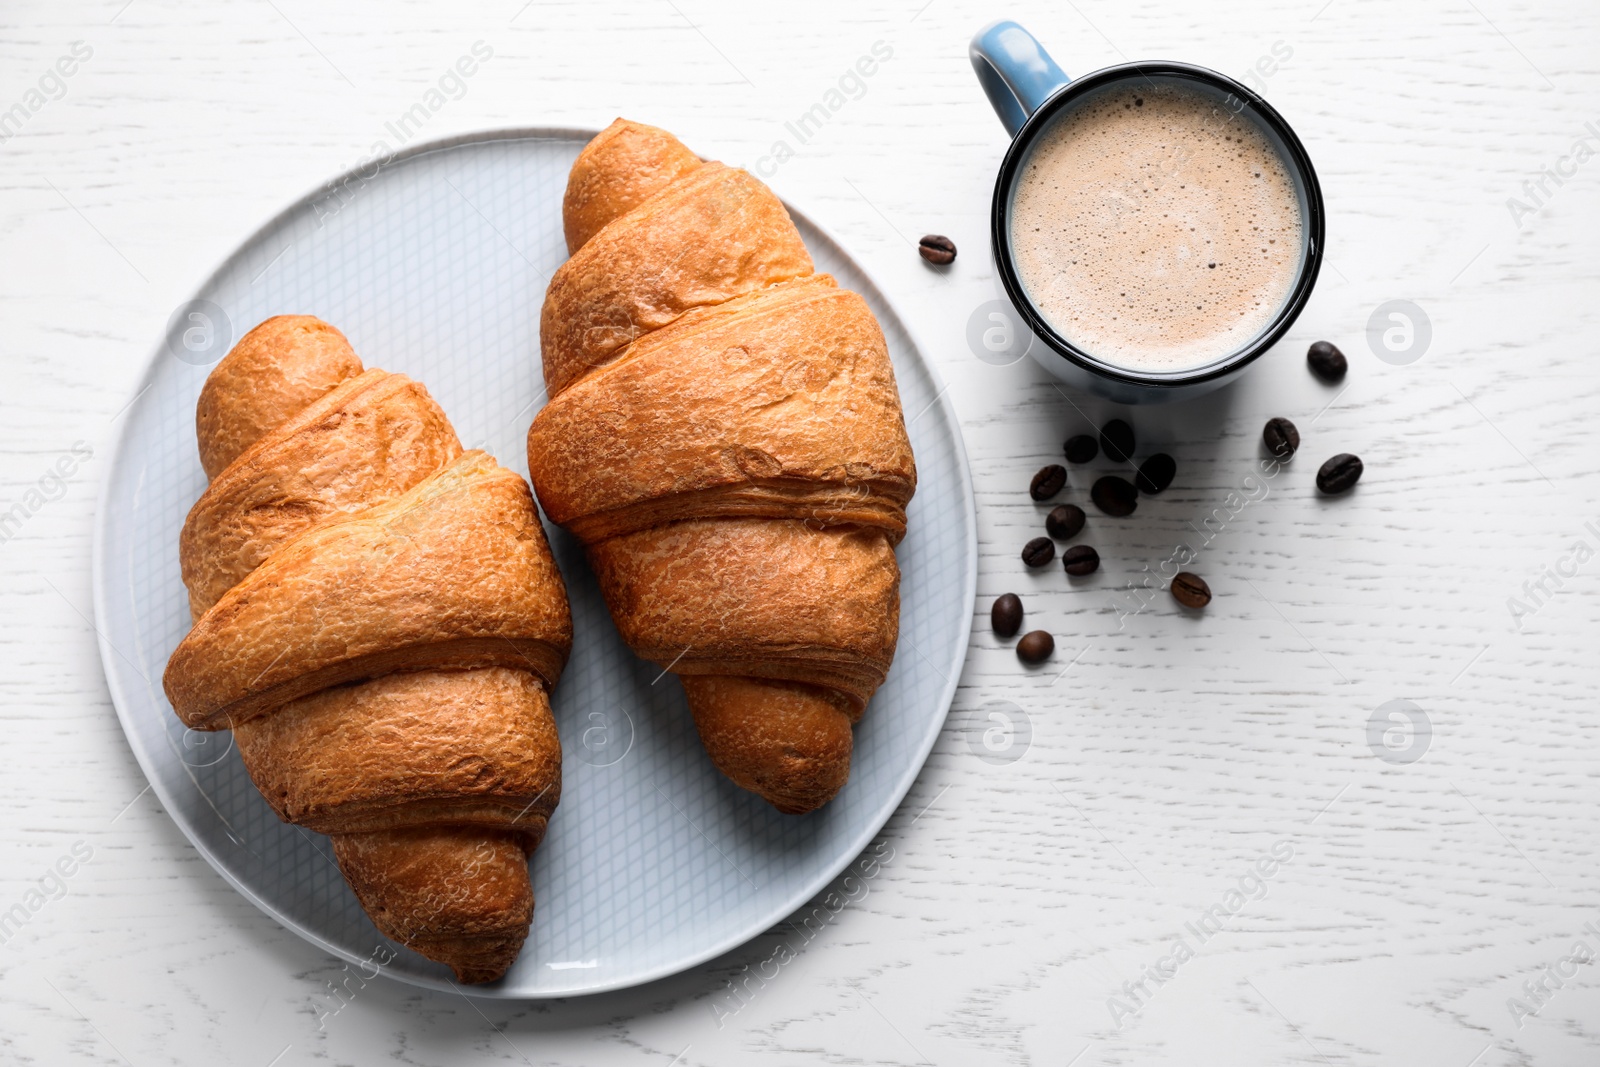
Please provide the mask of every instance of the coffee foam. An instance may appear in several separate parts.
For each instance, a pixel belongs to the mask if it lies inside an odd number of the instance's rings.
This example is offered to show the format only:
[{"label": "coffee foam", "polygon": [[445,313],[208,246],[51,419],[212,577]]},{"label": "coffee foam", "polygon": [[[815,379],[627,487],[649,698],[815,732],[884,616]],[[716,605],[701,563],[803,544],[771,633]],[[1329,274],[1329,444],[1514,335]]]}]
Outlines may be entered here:
[{"label": "coffee foam", "polygon": [[1250,119],[1232,115],[1194,89],[1173,85],[1110,88],[1090,96],[1039,136],[1018,174],[1011,213],[1011,247],[1022,284],[1039,311],[1063,337],[1098,359],[1133,369],[1167,371],[1200,367],[1238,350],[1269,325],[1296,281],[1302,256],[1303,224],[1294,182],[1276,149]]}]

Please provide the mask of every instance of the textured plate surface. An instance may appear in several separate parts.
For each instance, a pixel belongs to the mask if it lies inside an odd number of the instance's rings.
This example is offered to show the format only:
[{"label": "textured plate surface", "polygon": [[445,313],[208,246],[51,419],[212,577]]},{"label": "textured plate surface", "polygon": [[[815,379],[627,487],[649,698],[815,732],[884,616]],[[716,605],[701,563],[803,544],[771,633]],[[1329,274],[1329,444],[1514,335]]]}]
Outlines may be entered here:
[{"label": "textured plate surface", "polygon": [[[274,313],[312,313],[340,327],[367,365],[408,374],[427,384],[467,446],[484,448],[525,475],[524,435],[544,396],[538,357],[538,312],[549,277],[566,257],[559,207],[570,163],[591,132],[531,130],[490,133],[427,145],[302,200],[266,226],[225,263],[195,297],[200,318],[176,315],[125,418],[99,507],[94,554],[96,611],[108,684],[130,744],[170,816],[221,874],[282,924],[352,963],[370,959],[381,945],[396,952],[385,972],[418,985],[447,989],[448,970],[390,943],[372,926],[338,872],[326,838],[279,822],[246,775],[228,733],[198,734],[179,724],[159,685],[164,664],[190,624],[176,556],[178,530],[206,482],[196,454],[193,407],[208,370],[243,332]],[[864,295],[885,329],[921,478],[899,555],[903,576],[900,644],[894,667],[859,725],[851,781],[831,805],[807,817],[786,817],[725,781],[704,756],[678,684],[632,656],[617,635],[575,541],[552,529],[552,543],[574,606],[575,650],[553,700],[564,751],[564,795],[532,864],[536,911],[531,935],[512,971],[483,995],[534,998],[613,990],[668,975],[725,952],[780,921],[818,892],[864,848],[900,803],[939,733],[964,658],[977,568],[973,499],[957,423],[933,372],[880,292],[833,241],[797,213],[796,220],[819,269]]]}]

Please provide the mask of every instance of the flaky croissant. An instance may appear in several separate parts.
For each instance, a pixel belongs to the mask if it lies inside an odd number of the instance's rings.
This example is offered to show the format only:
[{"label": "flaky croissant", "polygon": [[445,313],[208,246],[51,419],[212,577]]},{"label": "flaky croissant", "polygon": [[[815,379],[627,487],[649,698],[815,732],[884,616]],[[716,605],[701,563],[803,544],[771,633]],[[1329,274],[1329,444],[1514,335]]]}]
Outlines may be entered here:
[{"label": "flaky croissant", "polygon": [[451,425],[422,385],[404,376],[364,367],[340,332],[316,318],[280,315],[252,329],[209,375],[196,409],[200,453],[211,483],[189,514],[180,538],[180,562],[195,623],[169,660],[163,686],[180,719],[193,729],[232,729],[247,771],[282,820],[330,835],[338,865],[377,928],[393,939],[450,966],[465,983],[503,976],[526,938],[534,906],[527,864],[560,797],[561,752],[548,697],[571,648],[569,605],[525,482],[480,451],[463,451]]},{"label": "flaky croissant", "polygon": [[573,165],[563,208],[570,258],[553,276],[542,308],[541,349],[550,399],[527,438],[531,476],[545,513],[581,539],[618,629],[635,653],[679,675],[706,751],[724,775],[788,813],[809,812],[830,800],[848,779],[854,725],[891,665],[897,640],[899,573],[893,549],[902,537],[917,476],[885,340],[864,299],[818,274],[782,202],[748,172],[699,160],[667,132],[620,119],[586,145]]}]

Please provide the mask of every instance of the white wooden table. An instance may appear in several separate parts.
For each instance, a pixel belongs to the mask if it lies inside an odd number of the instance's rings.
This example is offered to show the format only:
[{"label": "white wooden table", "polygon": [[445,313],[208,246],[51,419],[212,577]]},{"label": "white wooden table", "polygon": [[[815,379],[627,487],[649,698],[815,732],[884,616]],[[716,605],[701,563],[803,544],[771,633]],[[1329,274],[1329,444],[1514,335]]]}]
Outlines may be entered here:
[{"label": "white wooden table", "polygon": [[[1600,724],[1596,718],[1600,453],[1600,164],[1572,155],[1579,138],[1600,153],[1600,9],[1578,1],[1171,3],[812,3],[771,10],[704,0],[600,3],[10,2],[0,14],[0,110],[23,104],[0,147],[1,510],[23,508],[0,547],[1,908],[46,897],[0,948],[0,1062],[267,1064],[1390,1064],[1487,1067],[1600,1063],[1600,974],[1575,944],[1600,954]],[[671,128],[703,151],[753,168],[842,237],[905,310],[952,389],[977,481],[982,562],[972,644],[952,722],[880,846],[890,859],[809,942],[787,924],[710,965],[632,992],[530,1006],[441,995],[374,980],[326,1015],[343,967],[264,917],[202,862],[145,789],[106,696],[90,616],[90,524],[113,424],[169,314],[218,260],[280,206],[353,163],[477,40],[494,56],[415,136],[501,125],[602,124],[618,113]],[[1090,516],[1103,570],[1071,588],[1058,568],[1025,574],[1017,550],[1042,524],[1025,486],[1066,438],[1114,414],[1107,404],[1056,389],[1031,361],[996,367],[966,345],[968,316],[997,293],[986,242],[988,195],[1005,140],[969,69],[965,42],[979,25],[1005,14],[1025,23],[1074,74],[1127,58],[1181,58],[1240,76],[1268,56],[1258,83],[1309,145],[1330,207],[1330,253],[1317,294],[1289,337],[1238,387],[1204,402],[1132,414],[1142,439],[1178,457],[1178,482],[1126,522]],[[1136,613],[1125,589],[1186,542],[1217,597],[1202,617],[1184,616],[1163,592]],[[1053,668],[1028,672],[988,630],[989,601],[1011,589],[1059,640]],[[1369,315],[1389,299],[1412,300],[1432,324],[1428,351],[1405,366],[1379,360],[1365,338]],[[1026,712],[1032,743],[1011,763],[978,759],[963,728],[1001,700]],[[806,144],[785,130],[878,43],[893,54]],[[1300,424],[1304,452],[1277,478],[1251,483],[1262,422],[1275,414]],[[1350,497],[1321,501],[1310,486],[1317,463],[1339,450],[1361,454],[1368,473]],[[1302,353],[1314,338],[1335,340],[1352,359],[1345,389],[1309,377]],[[1369,737],[1369,717],[1392,699],[1413,701],[1428,729]],[[922,264],[912,244],[928,231],[952,235],[961,257],[943,273]]]}]

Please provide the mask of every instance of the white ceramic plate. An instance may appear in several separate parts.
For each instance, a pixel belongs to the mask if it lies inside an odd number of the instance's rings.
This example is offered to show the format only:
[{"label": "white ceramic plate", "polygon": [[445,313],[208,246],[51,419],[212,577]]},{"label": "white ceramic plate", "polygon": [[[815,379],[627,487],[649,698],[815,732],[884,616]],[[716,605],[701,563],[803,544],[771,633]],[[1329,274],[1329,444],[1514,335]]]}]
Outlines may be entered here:
[{"label": "white ceramic plate", "polygon": [[[190,624],[175,550],[184,517],[205,486],[192,425],[196,398],[209,369],[242,333],[275,313],[313,313],[341,328],[366,363],[424,381],[469,447],[482,447],[525,475],[525,434],[543,398],[536,328],[547,279],[566,257],[559,208],[570,164],[592,130],[502,130],[418,146],[390,163],[346,176],[282,212],[229,258],[173,320],[124,419],[99,506],[94,553],[95,609],[109,688],[131,747],[169,814],[217,871],[277,921],[346,961],[368,961],[381,945],[396,953],[385,972],[418,985],[448,989],[449,970],[390,943],[371,925],[337,870],[325,837],[279,822],[250,781],[227,735],[188,732],[175,717],[159,685],[166,660]],[[818,268],[866,297],[883,328],[894,363],[920,476],[900,548],[902,612],[898,658],[858,728],[850,783],[824,810],[802,817],[786,817],[723,779],[704,756],[678,684],[630,654],[617,635],[575,541],[552,529],[552,545],[572,598],[574,652],[552,701],[564,746],[563,797],[532,865],[536,910],[531,935],[510,974],[481,995],[539,999],[617,989],[669,975],[726,952],[783,920],[821,890],[866,846],[901,802],[936,739],[950,704],[967,645],[976,576],[975,507],[958,425],[937,378],[884,296],[833,240],[795,212]]]}]

